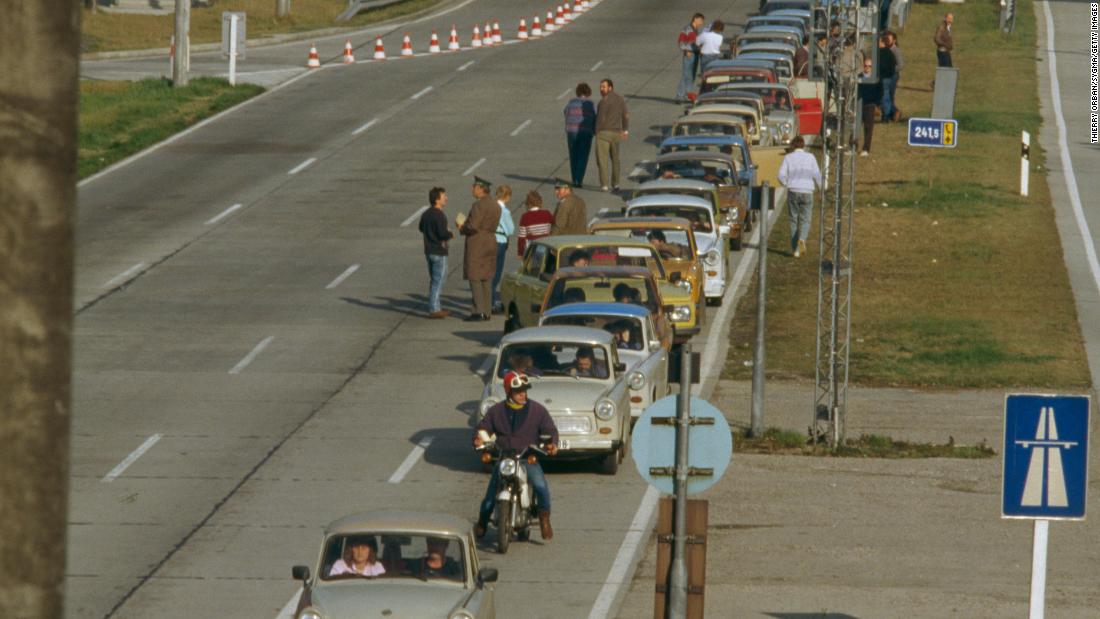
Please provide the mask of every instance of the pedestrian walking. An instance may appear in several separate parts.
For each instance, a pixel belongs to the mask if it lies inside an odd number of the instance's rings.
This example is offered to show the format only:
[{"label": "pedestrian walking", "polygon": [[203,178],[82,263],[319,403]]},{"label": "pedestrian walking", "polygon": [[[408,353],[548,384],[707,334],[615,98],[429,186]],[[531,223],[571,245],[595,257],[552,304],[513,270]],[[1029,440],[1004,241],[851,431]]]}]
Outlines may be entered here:
[{"label": "pedestrian walking", "polygon": [[879,106],[879,101],[883,100],[884,84],[870,81],[873,73],[873,61],[868,58],[863,60],[863,69],[860,82],[857,88],[857,94],[861,108],[863,131],[863,143],[861,149],[860,156],[868,156],[871,149],[876,110]]},{"label": "pedestrian walking", "polygon": [[787,190],[787,207],[791,230],[791,245],[794,258],[800,258],[806,251],[805,240],[809,234],[813,208],[813,192],[822,185],[821,173],[816,158],[805,150],[805,141],[801,135],[793,137],[790,145],[791,151],[783,159],[778,174],[778,180]]},{"label": "pedestrian walking", "polygon": [[548,211],[542,208],[543,204],[541,196],[536,190],[530,190],[527,195],[525,202],[526,212],[521,216],[517,232],[517,248],[518,256],[523,259],[526,249],[527,243],[551,234],[554,221],[554,215]]},{"label": "pedestrian walking", "polygon": [[794,62],[795,77],[800,78],[809,78],[809,72],[810,54],[809,45],[809,34],[802,36],[802,45],[795,51]]},{"label": "pedestrian walking", "polygon": [[724,41],[724,23],[720,20],[716,20],[711,24],[710,28],[697,36],[697,45],[699,49],[700,61],[700,73],[705,74],[709,63],[721,57],[721,48]]},{"label": "pedestrian walking", "polygon": [[934,37],[937,53],[937,63],[938,67],[952,67],[952,58],[951,53],[953,49],[953,37],[952,33],[953,19],[953,14],[949,12],[945,14],[944,19],[937,28]]},{"label": "pedestrian walking", "polygon": [[594,103],[590,99],[592,92],[588,84],[583,82],[578,84],[575,90],[576,96],[567,103],[564,110],[566,138],[570,162],[570,169],[573,186],[578,188],[582,186],[589,158],[596,125],[596,109]]},{"label": "pedestrian walking", "polygon": [[[889,95],[893,112],[891,119],[893,121],[899,121],[902,116],[902,110],[897,106],[896,92],[904,64],[904,60],[902,51],[898,45],[897,34],[889,30],[885,33],[886,37],[886,46],[894,56],[895,72],[894,79],[888,84]],[[888,87],[884,84],[884,88]]]},{"label": "pedestrian walking", "polygon": [[[891,87],[897,79],[896,56],[888,47],[887,38],[884,34],[879,38],[877,51],[880,86],[879,90],[882,122],[889,122],[895,119],[896,112],[891,95]],[[864,61],[865,66],[869,58]]]},{"label": "pedestrian walking", "polygon": [[492,314],[503,314],[503,306],[500,299],[499,286],[502,276],[509,243],[509,237],[515,232],[515,225],[507,204],[513,194],[509,185],[499,185],[495,192],[495,196],[500,209],[500,219],[496,228],[495,237],[497,247],[495,273],[491,284],[492,304]]},{"label": "pedestrian walking", "polygon": [[558,200],[553,217],[551,235],[582,235],[587,234],[587,212],[585,202],[574,194],[572,186],[568,181],[558,178],[555,185],[555,194]]},{"label": "pedestrian walking", "polygon": [[601,100],[597,109],[596,127],[597,137],[597,163],[602,191],[609,191],[609,181],[611,189],[619,190],[620,169],[621,165],[619,143],[628,138],[629,116],[625,100],[614,91],[614,85],[610,77],[600,81]]},{"label": "pedestrian walking", "polygon": [[703,14],[695,13],[690,22],[680,33],[678,39],[678,45],[682,62],[682,70],[681,77],[676,94],[676,103],[683,103],[687,101],[687,93],[693,89],[694,83],[698,49],[696,39],[704,20]]},{"label": "pedestrian walking", "polygon": [[473,305],[470,315],[463,320],[468,322],[477,321],[486,321],[490,319],[492,297],[490,284],[495,272],[497,248],[495,233],[500,219],[500,208],[490,195],[491,185],[487,180],[475,176],[475,180],[471,190],[475,200],[468,215],[458,221],[460,233],[465,236],[464,277],[470,283]]},{"label": "pedestrian walking", "polygon": [[423,237],[423,242],[429,277],[429,308],[428,319],[441,319],[450,315],[449,311],[441,308],[440,295],[446,275],[449,250],[449,242],[454,236],[450,230],[447,218],[442,212],[447,203],[447,197],[444,187],[433,187],[429,193],[430,206],[421,216],[418,227]]}]

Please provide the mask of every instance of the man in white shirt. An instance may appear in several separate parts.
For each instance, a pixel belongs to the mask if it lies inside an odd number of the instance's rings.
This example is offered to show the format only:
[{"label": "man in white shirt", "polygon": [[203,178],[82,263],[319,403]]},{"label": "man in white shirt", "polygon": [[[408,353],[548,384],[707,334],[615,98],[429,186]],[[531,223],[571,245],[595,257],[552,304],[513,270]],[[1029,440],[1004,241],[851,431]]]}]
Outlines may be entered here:
[{"label": "man in white shirt", "polygon": [[697,44],[700,50],[700,72],[704,74],[710,62],[721,57],[721,47],[724,41],[723,30],[724,32],[724,23],[720,20],[715,20],[712,24],[709,29],[698,35],[697,40]]},{"label": "man in white shirt", "polygon": [[791,229],[791,245],[794,257],[799,258],[807,251],[805,241],[809,234],[813,208],[813,192],[822,185],[821,172],[816,158],[805,150],[805,142],[802,136],[795,136],[790,143],[792,151],[783,158],[778,174],[778,180],[787,190],[787,206]]}]

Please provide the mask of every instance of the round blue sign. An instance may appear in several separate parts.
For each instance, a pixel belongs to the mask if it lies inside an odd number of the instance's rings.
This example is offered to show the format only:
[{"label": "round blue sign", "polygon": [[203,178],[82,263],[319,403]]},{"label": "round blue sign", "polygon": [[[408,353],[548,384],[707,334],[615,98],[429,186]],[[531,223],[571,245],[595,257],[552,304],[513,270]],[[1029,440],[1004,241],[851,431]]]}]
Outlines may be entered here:
[{"label": "round blue sign", "polygon": [[[638,471],[648,482],[663,493],[670,494],[674,493],[672,472],[675,468],[676,428],[675,424],[677,395],[665,396],[645,409],[636,423],[631,437],[633,458]],[[729,425],[721,411],[708,402],[699,398],[690,397],[690,416],[696,418],[713,418],[713,424],[691,424],[689,432],[688,465],[697,469],[712,469],[709,476],[689,475],[687,491],[689,495],[697,494],[710,487],[720,479],[728,466],[732,453],[732,438]],[[654,423],[654,418],[658,418],[658,423]]]}]

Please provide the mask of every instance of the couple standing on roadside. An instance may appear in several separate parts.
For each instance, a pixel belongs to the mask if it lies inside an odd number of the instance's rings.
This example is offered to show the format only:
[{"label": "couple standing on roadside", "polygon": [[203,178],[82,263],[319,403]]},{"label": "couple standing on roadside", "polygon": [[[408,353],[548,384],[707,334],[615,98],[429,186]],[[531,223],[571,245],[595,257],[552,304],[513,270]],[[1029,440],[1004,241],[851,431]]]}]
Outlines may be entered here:
[{"label": "couple standing on roadside", "polygon": [[582,187],[593,139],[596,143],[597,163],[602,191],[619,188],[621,162],[620,158],[619,143],[628,137],[629,117],[625,100],[614,91],[614,85],[611,79],[605,78],[599,84],[601,99],[598,106],[594,105],[590,98],[593,92],[587,83],[579,83],[575,90],[575,97],[568,102],[564,109],[566,139],[569,153],[571,180],[574,188]]}]

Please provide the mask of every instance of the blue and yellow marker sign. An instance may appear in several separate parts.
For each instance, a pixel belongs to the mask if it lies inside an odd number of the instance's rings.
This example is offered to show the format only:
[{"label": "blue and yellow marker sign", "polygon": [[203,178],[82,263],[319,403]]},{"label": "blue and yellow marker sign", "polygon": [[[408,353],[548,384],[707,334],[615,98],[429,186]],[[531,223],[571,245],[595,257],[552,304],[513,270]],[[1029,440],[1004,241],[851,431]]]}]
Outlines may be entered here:
[{"label": "blue and yellow marker sign", "polygon": [[954,148],[957,144],[957,121],[952,119],[909,118],[908,142],[909,146],[916,146],[942,148]]}]

